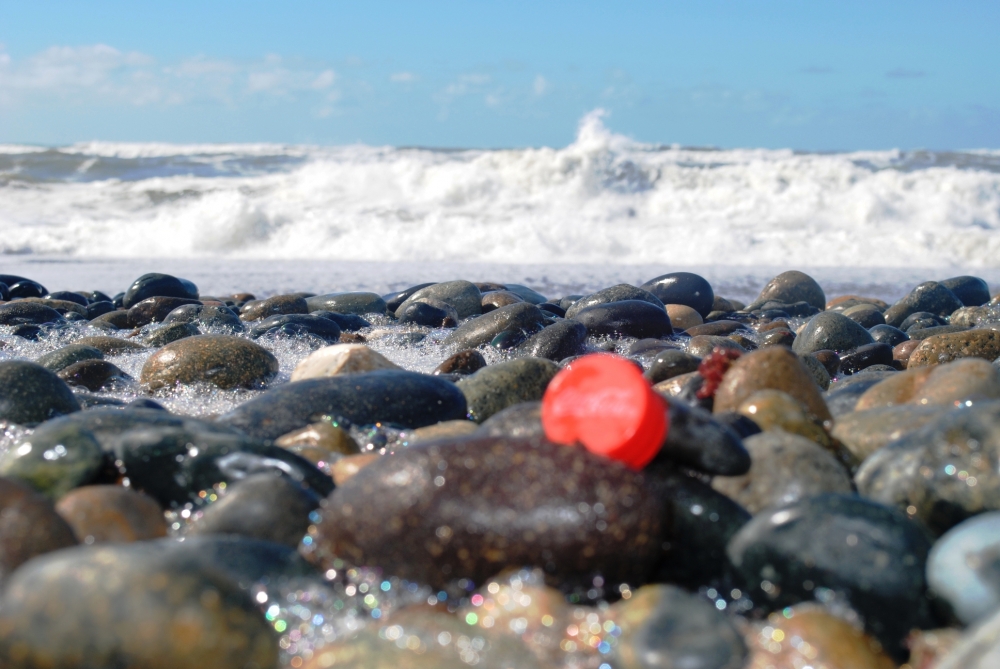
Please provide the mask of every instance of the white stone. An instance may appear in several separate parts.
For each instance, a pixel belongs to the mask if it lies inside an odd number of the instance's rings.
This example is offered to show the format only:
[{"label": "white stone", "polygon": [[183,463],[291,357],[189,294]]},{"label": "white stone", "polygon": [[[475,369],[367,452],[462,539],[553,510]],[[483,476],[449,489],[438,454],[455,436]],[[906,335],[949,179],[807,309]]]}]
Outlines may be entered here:
[{"label": "white stone", "polygon": [[383,369],[402,369],[382,355],[362,344],[335,344],[315,351],[299,363],[295,368],[291,376],[291,381],[329,377],[344,374],[373,371]]}]

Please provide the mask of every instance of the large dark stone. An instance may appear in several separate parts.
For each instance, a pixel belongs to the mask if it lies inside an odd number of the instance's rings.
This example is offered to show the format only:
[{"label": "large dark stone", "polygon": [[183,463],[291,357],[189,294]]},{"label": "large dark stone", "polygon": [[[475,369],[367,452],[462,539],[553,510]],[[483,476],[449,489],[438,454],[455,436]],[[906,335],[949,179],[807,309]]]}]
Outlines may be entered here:
[{"label": "large dark stone", "polygon": [[931,620],[926,590],[925,565],[931,542],[923,529],[898,510],[852,495],[824,494],[757,515],[732,538],[727,550],[731,561],[745,581],[745,586],[755,601],[768,608],[777,609],[814,597],[818,589],[825,588],[844,598],[863,619],[866,629],[880,640],[892,655],[905,657],[904,640],[912,628],[928,626]]},{"label": "large dark stone", "polygon": [[909,340],[909,336],[905,332],[898,328],[885,324],[881,324],[870,328],[869,332],[876,343],[885,343],[892,347],[894,347],[903,342]]},{"label": "large dark stone", "polygon": [[676,349],[670,349],[658,352],[645,376],[653,385],[680,375],[697,371],[701,362],[701,359],[684,351]]},{"label": "large dark stone", "polygon": [[664,303],[655,295],[647,290],[626,284],[618,284],[579,299],[566,311],[566,318],[573,318],[583,309],[596,305],[629,300],[636,300],[648,302],[664,310]]},{"label": "large dark stone", "polygon": [[879,342],[863,345],[841,355],[841,370],[847,374],[853,374],[874,365],[893,365],[893,350],[890,344]]},{"label": "large dark stone", "polygon": [[541,420],[541,401],[529,401],[512,405],[496,413],[483,422],[476,433],[482,436],[512,438],[516,439],[534,437],[544,438],[544,430]]},{"label": "large dark stone", "polygon": [[467,408],[464,395],[453,383],[429,375],[395,370],[387,370],[289,383],[272,389],[258,397],[244,403],[219,419],[217,423],[235,427],[257,438],[272,439],[317,421],[324,416],[330,416],[361,425],[380,422],[415,428],[446,420],[465,419]]},{"label": "large dark stone", "polygon": [[439,587],[464,577],[478,583],[508,567],[536,566],[544,569],[553,585],[592,587],[593,576],[600,574],[609,585],[625,582],[634,585],[647,581],[660,555],[663,529],[659,504],[642,476],[620,464],[594,456],[584,449],[553,445],[541,439],[471,438],[448,442],[436,442],[380,458],[349,479],[327,500],[306,555],[325,568],[339,558],[356,564],[380,566],[386,573]]},{"label": "large dark stone", "polygon": [[238,584],[218,571],[157,542],[74,548],[39,558],[21,568],[10,580],[0,600],[0,664],[7,666],[76,669],[83,667],[171,667],[175,669],[193,669],[209,666],[221,669],[271,668],[277,666],[278,640],[250,597]]},{"label": "large dark stone", "polygon": [[588,307],[576,314],[575,318],[585,326],[591,335],[625,336],[641,338],[650,337],[663,337],[673,333],[669,318],[665,310],[647,302],[636,300],[627,300]]},{"label": "large dark stone", "polygon": [[446,327],[446,324],[452,327],[458,324],[453,320],[449,322],[449,313],[445,310],[423,302],[413,302],[408,304],[405,308],[398,310],[397,317],[400,323],[405,324],[410,323],[437,328]]},{"label": "large dark stone", "polygon": [[189,281],[161,273],[148,273],[135,280],[125,293],[122,299],[122,305],[125,309],[129,309],[136,304],[150,297],[170,297],[197,300],[199,296],[197,287]]},{"label": "large dark stone", "polygon": [[24,301],[17,301],[0,305],[0,325],[8,325],[13,326],[25,324],[31,324],[36,325],[61,322],[65,319],[58,311],[42,304]]},{"label": "large dark stone", "polygon": [[738,504],[700,480],[681,471],[666,461],[657,461],[643,472],[664,506],[664,518],[670,520],[666,541],[666,554],[657,569],[656,581],[674,583],[696,590],[701,586],[724,584],[729,577],[730,567],[725,549],[732,536],[751,519],[750,514]]},{"label": "large dark stone", "polygon": [[28,426],[32,426],[52,418],[80,410],[80,406],[69,387],[52,372],[38,364],[21,360],[0,361],[0,419]]},{"label": "large dark stone", "polygon": [[433,283],[423,283],[408,288],[404,290],[382,296],[388,311],[394,314],[399,307],[412,295],[422,289],[434,285]]},{"label": "large dark stone", "polygon": [[803,355],[821,350],[831,350],[839,353],[872,343],[874,341],[870,333],[863,327],[854,321],[839,313],[833,312],[823,312],[810,319],[796,337],[792,347],[793,351],[799,355]]},{"label": "large dark stone", "polygon": [[13,571],[32,558],[49,552],[76,545],[77,541],[70,526],[58,515],[50,501],[23,482],[0,477],[0,582],[5,581]]},{"label": "large dark stone", "polygon": [[557,321],[531,336],[518,347],[518,354],[521,355],[547,359],[557,362],[569,357],[579,355],[585,352],[585,342],[587,335],[587,328],[581,323],[571,319]]},{"label": "large dark stone", "polygon": [[426,299],[439,300],[454,307],[460,319],[481,314],[482,309],[481,304],[482,296],[478,288],[470,282],[462,280],[456,280],[431,285],[416,291],[405,300],[395,312],[397,318],[409,304]]},{"label": "large dark stone", "polygon": [[444,344],[462,349],[475,348],[489,343],[500,334],[507,332],[521,332],[528,336],[542,329],[547,321],[537,306],[526,303],[517,303],[496,309],[488,313],[468,321],[460,326],[444,340]]},{"label": "large dark stone", "polygon": [[58,371],[56,375],[70,386],[81,387],[94,392],[104,389],[127,385],[134,379],[111,362],[104,360],[95,360],[91,359],[78,361]]},{"label": "large dark stone", "polygon": [[963,306],[961,300],[950,290],[940,283],[931,281],[922,283],[915,288],[906,296],[890,307],[885,313],[886,324],[899,327],[907,317],[916,312],[926,312],[943,317],[949,315]]},{"label": "large dark stone", "polygon": [[715,298],[714,292],[709,282],[699,275],[687,272],[672,272],[656,278],[644,284],[641,288],[648,291],[657,297],[664,304],[679,304],[688,306],[696,310],[703,318],[711,312]]},{"label": "large dark stone", "polygon": [[971,276],[960,276],[940,281],[941,285],[948,289],[961,301],[964,306],[980,306],[985,304],[990,301],[990,290],[988,285],[982,278]]},{"label": "large dark stone", "polygon": [[0,456],[0,475],[24,481],[40,492],[55,500],[74,488],[95,481],[108,465],[108,460],[95,436],[88,430],[59,421],[50,421],[41,424],[31,435],[26,436]]}]

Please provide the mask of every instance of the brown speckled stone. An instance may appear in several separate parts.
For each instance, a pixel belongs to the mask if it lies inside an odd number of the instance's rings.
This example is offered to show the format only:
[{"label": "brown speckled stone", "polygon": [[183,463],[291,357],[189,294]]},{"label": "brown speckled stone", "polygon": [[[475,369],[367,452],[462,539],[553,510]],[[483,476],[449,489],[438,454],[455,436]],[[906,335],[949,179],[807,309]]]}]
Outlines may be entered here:
[{"label": "brown speckled stone", "polygon": [[908,341],[904,341],[893,348],[893,360],[901,364],[904,369],[908,366],[909,357],[918,346],[922,344],[922,341],[910,340]]},{"label": "brown speckled stone", "polygon": [[129,323],[128,310],[118,310],[106,313],[91,319],[91,323],[97,325],[106,325],[116,329],[125,329],[130,327]]},{"label": "brown speckled stone", "polygon": [[267,350],[255,343],[235,336],[219,335],[200,335],[182,339],[167,345],[151,356],[143,366],[140,377],[141,383],[150,390],[198,382],[208,382],[224,389],[239,387],[253,387],[269,381],[279,370],[278,360]]},{"label": "brown speckled stone", "polygon": [[876,384],[863,393],[855,405],[855,411],[865,411],[871,409],[908,403],[927,379],[933,368],[926,367],[906,370],[889,376]]},{"label": "brown speckled stone", "polygon": [[240,311],[240,318],[244,321],[257,321],[278,314],[309,314],[309,309],[305,298],[297,295],[278,295],[266,299],[247,302]]},{"label": "brown speckled stone", "polygon": [[128,667],[150,669],[244,669],[251,667],[270,669],[277,666],[278,643],[272,630],[247,593],[219,572],[202,567],[165,543],[137,543],[75,548],[39,558],[19,570],[10,578],[0,600],[0,666],[55,669],[77,669],[83,667]]},{"label": "brown speckled stone", "polygon": [[757,391],[767,389],[781,390],[802,403],[811,413],[822,421],[831,420],[831,416],[818,387],[812,376],[795,354],[783,347],[766,347],[743,356],[734,362],[724,376],[716,394],[713,412],[718,413],[737,410],[740,404]]},{"label": "brown speckled stone", "polygon": [[116,382],[129,382],[132,378],[115,365],[105,360],[95,360],[91,359],[77,362],[57,372],[57,376],[71,386],[80,386],[92,391],[97,391]]},{"label": "brown speckled stone", "polygon": [[56,510],[67,522],[83,543],[125,543],[165,537],[168,530],[161,507],[150,497],[140,492],[114,485],[95,485],[78,488],[63,496],[56,505]]},{"label": "brown speckled stone", "polygon": [[57,514],[50,501],[25,484],[5,478],[0,478],[0,580],[4,579],[21,564],[38,555],[75,545],[77,541],[69,525]]},{"label": "brown speckled stone", "polygon": [[931,336],[925,339],[911,353],[908,360],[908,368],[941,364],[961,358],[975,357],[992,361],[1000,357],[1000,332],[982,329]]},{"label": "brown speckled stone", "polygon": [[439,587],[464,576],[478,583],[508,567],[540,566],[554,584],[589,584],[594,574],[602,573],[607,583],[640,583],[648,578],[661,551],[663,510],[642,476],[618,463],[602,459],[581,448],[558,446],[540,439],[475,438],[438,442],[381,457],[344,483],[325,502],[321,521],[314,529],[312,547],[303,549],[309,559],[329,569],[337,557],[362,565],[378,566],[391,574]]},{"label": "brown speckled stone", "polygon": [[78,339],[73,343],[91,346],[99,350],[105,355],[119,355],[127,353],[148,350],[144,346],[129,340],[108,336],[91,336]]}]

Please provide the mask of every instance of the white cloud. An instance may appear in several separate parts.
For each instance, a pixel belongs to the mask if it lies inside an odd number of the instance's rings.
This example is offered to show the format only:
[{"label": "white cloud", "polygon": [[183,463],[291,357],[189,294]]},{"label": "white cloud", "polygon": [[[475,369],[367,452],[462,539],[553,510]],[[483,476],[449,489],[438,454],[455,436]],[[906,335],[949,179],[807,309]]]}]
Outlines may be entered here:
[{"label": "white cloud", "polygon": [[415,81],[418,77],[413,73],[405,71],[401,72],[394,73],[390,75],[390,81],[396,83],[409,83]]},{"label": "white cloud", "polygon": [[121,104],[145,105],[158,103],[176,105],[199,99],[210,99],[233,103],[246,96],[329,96],[337,79],[336,71],[322,65],[288,60],[274,53],[254,61],[219,60],[198,56],[163,65],[148,55],[136,52],[124,52],[105,44],[79,46],[55,46],[23,59],[15,59],[0,50],[0,104],[49,103],[55,98],[75,104]]},{"label": "white cloud", "polygon": [[548,90],[550,85],[546,78],[540,74],[536,76],[536,77],[533,83],[533,90],[536,96],[543,96]]}]

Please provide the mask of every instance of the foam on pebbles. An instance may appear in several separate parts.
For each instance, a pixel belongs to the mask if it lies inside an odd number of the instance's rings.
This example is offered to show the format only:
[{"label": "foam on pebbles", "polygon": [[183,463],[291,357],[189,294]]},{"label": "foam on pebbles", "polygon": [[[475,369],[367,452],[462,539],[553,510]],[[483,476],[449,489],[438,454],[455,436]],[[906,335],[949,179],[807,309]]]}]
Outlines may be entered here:
[{"label": "foam on pebbles", "polygon": [[[933,277],[893,304],[868,295],[830,295],[807,274],[793,270],[775,276],[749,305],[718,294],[704,278],[688,272],[665,273],[640,286],[617,284],[586,295],[545,295],[524,285],[461,279],[413,286],[388,295],[342,290],[204,296],[191,281],[163,274],[144,274],[118,295],[49,289],[25,277],[0,275],[0,352],[0,666],[76,666],[330,668],[648,669],[683,666],[710,669],[816,666],[885,669],[899,664],[985,667],[1000,651],[995,529],[1000,508],[1000,302],[976,276]],[[613,353],[631,360],[666,400],[671,426],[658,453],[642,471],[546,439],[540,400],[556,372],[589,353]]]}]

